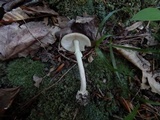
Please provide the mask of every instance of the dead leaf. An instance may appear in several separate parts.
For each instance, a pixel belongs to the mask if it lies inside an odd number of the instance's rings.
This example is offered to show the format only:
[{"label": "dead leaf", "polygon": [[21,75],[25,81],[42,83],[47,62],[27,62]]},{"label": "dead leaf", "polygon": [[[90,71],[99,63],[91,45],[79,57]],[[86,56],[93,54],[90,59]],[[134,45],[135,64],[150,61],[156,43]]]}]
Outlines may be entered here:
[{"label": "dead leaf", "polygon": [[[56,35],[60,40],[64,35],[71,33],[78,32],[76,33],[81,33],[85,35],[91,40],[96,40],[101,37],[100,36],[99,33],[97,37],[96,35],[97,35],[98,28],[96,24],[96,19],[95,17],[91,17],[87,16],[89,17],[77,17],[76,20],[73,19],[67,22],[69,23],[65,24],[61,24],[63,21],[64,20],[58,17],[58,20],[60,27],[62,26],[61,32],[60,30]],[[65,19],[64,21],[66,22],[67,20]]]},{"label": "dead leaf", "polygon": [[88,58],[88,62],[91,63],[94,59],[91,53]]},{"label": "dead leaf", "polygon": [[133,109],[133,105],[130,101],[125,99],[122,97],[120,99],[121,104],[125,107],[125,109],[129,112],[131,112]]},{"label": "dead leaf", "polygon": [[2,5],[6,3],[6,1],[1,0],[0,3],[0,7],[2,7]]},{"label": "dead leaf", "polygon": [[51,67],[47,75],[48,76],[52,75],[51,74],[51,72],[52,74],[55,69],[54,65],[53,67]]},{"label": "dead leaf", "polygon": [[43,78],[39,77],[35,75],[33,77],[33,81],[35,82],[34,86],[38,88],[39,88],[41,81],[42,83]]},{"label": "dead leaf", "polygon": [[28,19],[30,17],[19,7],[15,9],[14,9],[10,12],[5,13],[2,19],[3,21],[8,22],[14,22],[15,21]]},{"label": "dead leaf", "polygon": [[[150,71],[151,64],[145,59],[141,56],[140,56],[138,52],[134,50],[132,50],[121,48],[116,48],[118,51],[119,52],[128,60],[136,66],[141,70],[146,71]],[[137,47],[136,47],[126,44],[122,46],[127,47],[138,49],[141,49]]]},{"label": "dead leaf", "polygon": [[5,111],[6,110],[10,107],[17,94],[19,93],[20,89],[20,87],[15,87],[17,88],[12,88],[0,89],[0,114],[3,114]]},{"label": "dead leaf", "polygon": [[47,76],[51,76],[52,77],[56,75],[54,74],[60,73],[58,72],[62,71],[63,67],[64,69],[65,64],[64,63],[60,64],[57,68],[53,68],[53,67],[50,69],[48,74],[47,75]]},{"label": "dead leaf", "polygon": [[46,5],[44,6],[40,6],[28,7],[24,7],[26,6],[21,7],[26,14],[31,15],[37,15],[44,14],[48,14],[56,16],[58,15],[58,13],[51,9],[47,6]]},{"label": "dead leaf", "polygon": [[6,0],[6,4],[2,7],[6,10],[4,11],[9,11],[13,9],[15,7],[16,7],[17,4],[24,2],[24,0]]},{"label": "dead leaf", "polygon": [[46,6],[41,6],[27,7],[23,6],[21,7],[17,7],[19,8],[12,9],[12,11],[5,13],[3,17],[1,22],[4,23],[11,23],[16,21],[29,19],[34,18],[38,16],[38,17],[42,17],[40,16],[44,17],[44,15],[47,16],[47,15],[58,16],[58,13],[51,9]]},{"label": "dead leaf", "polygon": [[77,16],[76,19],[76,23],[87,23],[88,21],[88,23],[92,21],[94,18],[92,17],[86,16],[88,17],[83,17]]},{"label": "dead leaf", "polygon": [[[160,83],[155,80],[157,79],[155,78],[160,77],[160,73],[158,71],[158,73],[154,71],[151,71],[151,64],[145,59],[140,55],[139,54],[137,51],[129,50],[122,48],[116,48],[124,57],[136,66],[142,71],[142,78],[141,89],[147,89],[151,88],[151,90],[152,92],[160,94]],[[132,47],[133,49],[133,46],[127,45],[127,44],[123,46],[128,47]],[[148,84],[150,85],[147,85]]]},{"label": "dead leaf", "polygon": [[133,24],[132,25],[128,27],[127,26],[125,30],[130,31],[132,31],[138,28],[143,29],[145,27],[141,24],[144,22],[137,22]]},{"label": "dead leaf", "polygon": [[57,27],[49,28],[51,27],[47,26],[41,22],[30,22],[19,26],[19,24],[18,23],[14,23],[10,25],[5,25],[7,26],[0,27],[0,58],[1,60],[5,60],[11,58],[19,56],[24,56],[24,57],[31,53],[36,52],[37,49],[41,47],[44,47],[55,42],[56,38],[55,35],[54,37],[55,32],[59,30]]},{"label": "dead leaf", "polygon": [[142,78],[141,89],[147,89],[151,88],[151,91],[155,93],[158,93],[160,96],[160,85],[159,81],[156,80],[156,78],[160,77],[160,73],[158,72],[150,72],[142,71]]},{"label": "dead leaf", "polygon": [[[71,21],[73,20],[70,21],[67,17],[62,16],[58,16],[57,19],[56,19],[58,24],[60,28],[70,27],[72,23]],[[70,25],[70,23],[71,23],[71,24]]]},{"label": "dead leaf", "polygon": [[57,73],[61,71],[62,71],[63,67],[64,69],[65,64],[63,63],[61,64],[56,68],[55,73]]},{"label": "dead leaf", "polygon": [[75,32],[81,33],[87,36],[90,40],[95,40],[99,38],[96,38],[96,36],[98,29],[96,25],[96,18],[92,17],[77,17],[75,22],[72,24],[71,29],[74,33]]}]

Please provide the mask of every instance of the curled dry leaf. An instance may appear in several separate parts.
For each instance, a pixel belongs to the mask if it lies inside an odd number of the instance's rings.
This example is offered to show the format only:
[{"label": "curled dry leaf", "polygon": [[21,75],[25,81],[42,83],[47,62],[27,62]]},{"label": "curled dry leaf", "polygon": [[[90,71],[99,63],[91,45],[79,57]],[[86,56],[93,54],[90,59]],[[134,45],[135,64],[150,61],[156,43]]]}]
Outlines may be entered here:
[{"label": "curled dry leaf", "polygon": [[20,90],[20,87],[15,87],[17,88],[12,88],[0,89],[0,115],[2,115],[5,111],[6,110],[10,107],[14,99]]},{"label": "curled dry leaf", "polygon": [[128,27],[127,26],[125,30],[130,31],[132,31],[138,28],[141,29],[143,29],[145,27],[141,24],[144,22],[137,22],[133,24],[132,25]]},{"label": "curled dry leaf", "polygon": [[[122,48],[116,48],[124,57],[136,66],[142,71],[142,78],[141,89],[147,89],[151,88],[151,91],[156,93],[160,94],[160,83],[155,79],[159,77],[160,77],[160,73],[155,72],[151,72],[151,66],[149,62],[141,56],[139,55],[137,51],[129,50]],[[130,47],[134,48],[132,46],[128,45],[123,45],[126,47]],[[149,85],[146,84],[149,83]]]},{"label": "curled dry leaf", "polygon": [[[150,65],[151,67],[150,63],[141,56],[140,56],[138,52],[136,51],[131,50],[122,48],[116,48],[124,57],[140,69],[140,70],[145,71],[150,71]],[[123,46],[126,47],[127,47],[139,49],[138,47],[134,47],[126,44],[126,45]]]},{"label": "curled dry leaf", "polygon": [[51,28],[47,26],[41,22],[30,22],[20,26],[18,23],[14,23],[10,25],[5,25],[7,26],[0,27],[0,60],[4,60],[18,56],[26,56],[29,54],[33,54],[37,49],[41,47],[45,47],[49,44],[53,44],[55,41],[56,40],[54,35],[56,31],[58,31],[60,30],[56,27]]},{"label": "curled dry leaf", "polygon": [[[155,93],[158,93],[160,96],[160,82],[155,79],[159,77],[160,77],[160,73],[154,72],[155,73],[151,72],[146,72],[142,71],[142,80],[141,89],[149,89],[151,86],[151,91]],[[149,87],[147,84],[145,83],[149,83]]]}]

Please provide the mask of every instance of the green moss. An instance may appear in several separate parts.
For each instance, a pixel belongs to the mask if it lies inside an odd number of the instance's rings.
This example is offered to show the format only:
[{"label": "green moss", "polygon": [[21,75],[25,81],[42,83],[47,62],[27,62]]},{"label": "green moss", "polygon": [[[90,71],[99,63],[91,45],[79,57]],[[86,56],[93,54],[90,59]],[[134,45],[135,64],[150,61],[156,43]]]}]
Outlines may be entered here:
[{"label": "green moss", "polygon": [[9,63],[7,70],[7,76],[9,80],[9,82],[13,87],[20,86],[21,86],[21,90],[20,95],[23,99],[24,100],[28,100],[26,99],[34,95],[38,90],[34,85],[33,76],[36,75],[40,77],[43,77],[44,73],[44,64],[42,64],[42,63],[38,61],[34,61],[28,58],[24,58],[20,59],[14,60],[13,61]]},{"label": "green moss", "polygon": [[[81,16],[85,13],[87,13],[89,15],[93,15],[97,14],[100,18],[100,16],[103,17],[104,17],[104,14],[107,12],[103,9],[105,9],[104,3],[100,0],[100,2],[96,2],[93,0],[67,0],[63,1],[57,0],[46,0],[49,1],[50,5],[54,6],[53,7],[53,9],[57,9],[57,10],[59,14],[73,18],[77,16]],[[103,12],[103,15],[102,14],[101,12]]]},{"label": "green moss", "polygon": [[77,16],[81,16],[85,13],[87,13],[89,15],[96,15],[101,21],[107,14],[108,16],[108,13],[113,11],[117,9],[121,9],[121,12],[118,13],[115,18],[114,18],[110,21],[116,21],[117,19],[121,19],[118,21],[125,21],[129,19],[130,18],[141,9],[144,8],[151,6],[158,6],[156,5],[160,3],[154,0],[149,1],[135,0],[130,1],[122,0],[115,0],[117,1],[110,0],[104,1],[106,0],[67,0],[63,1],[59,0],[45,0],[51,5],[53,9],[56,9],[59,14],[65,16],[72,18],[76,17]]},{"label": "green moss", "polygon": [[[115,102],[115,97],[119,96],[123,96],[124,98],[128,98],[131,91],[130,90],[129,81],[128,83],[129,78],[133,78],[133,74],[134,70],[132,70],[129,66],[128,68],[128,63],[126,66],[126,63],[127,61],[119,59],[120,58],[116,57],[116,62],[118,70],[117,72],[119,73],[120,77],[120,79],[117,78],[115,72],[116,72],[112,67],[112,65],[110,61],[110,56],[108,55],[105,56],[107,57],[103,59],[99,57],[99,56],[94,59],[93,63],[89,65],[87,69],[88,71],[88,75],[94,85],[102,91],[102,93],[107,93],[103,95],[105,95],[110,98]],[[117,90],[119,90],[118,94],[117,91]],[[116,94],[117,96],[114,95]]]},{"label": "green moss", "polygon": [[6,63],[1,61],[0,62],[0,88],[4,88],[10,86],[8,83],[8,81],[6,75]]},{"label": "green moss", "polygon": [[44,94],[40,96],[40,100],[36,108],[32,110],[32,112],[28,119],[29,120],[38,120],[36,119],[43,120],[70,120],[73,118],[75,110],[77,105],[79,106],[76,102],[76,101],[75,97],[77,92],[79,88],[80,81],[76,79],[76,75],[75,77],[72,70],[69,75],[68,73],[67,76],[59,83],[56,86],[49,90],[43,93]]},{"label": "green moss", "polygon": [[[51,89],[46,91],[41,95],[37,106],[32,110],[30,115],[27,120],[38,120],[36,119],[43,120],[70,120],[74,118],[75,116],[75,120],[84,120],[82,119],[91,120],[103,120],[112,119],[114,114],[119,115],[123,113],[123,109],[119,107],[119,101],[118,103],[117,97],[121,97],[128,98],[129,93],[128,82],[128,76],[132,76],[132,71],[127,67],[123,63],[127,62],[118,59],[117,64],[118,67],[120,68],[118,72],[121,76],[122,82],[123,84],[118,83],[117,79],[115,76],[114,71],[110,69],[111,65],[109,55],[106,60],[106,61],[102,60],[100,57],[96,57],[92,63],[88,64],[88,65],[85,70],[86,70],[86,75],[88,79],[88,83],[87,88],[90,94],[90,101],[88,105],[84,107],[80,106],[76,101],[75,97],[80,85],[78,68],[77,67],[72,70],[57,84]],[[96,96],[101,94],[100,91],[102,92],[103,96],[103,97]]]},{"label": "green moss", "polygon": [[[54,87],[51,89],[43,93],[43,94],[40,98],[40,100],[36,108],[33,109],[30,116],[29,116],[28,120],[34,120],[38,119],[43,120],[47,119],[48,120],[69,120],[73,119],[75,114],[76,114],[76,120],[80,120],[84,119],[91,120],[104,120],[111,119],[113,115],[118,113],[120,109],[115,95],[121,93],[117,93],[117,82],[112,71],[111,73],[110,70],[104,65],[104,61],[102,61],[97,56],[94,61],[87,66],[86,70],[86,74],[89,81],[87,87],[90,94],[90,101],[88,105],[84,107],[80,106],[76,101],[75,97],[80,85],[79,76],[77,68],[75,68],[69,72],[63,80]],[[104,95],[104,98],[108,98],[108,100],[105,100],[94,95],[96,94],[94,93],[101,94],[97,91],[100,89]]]}]

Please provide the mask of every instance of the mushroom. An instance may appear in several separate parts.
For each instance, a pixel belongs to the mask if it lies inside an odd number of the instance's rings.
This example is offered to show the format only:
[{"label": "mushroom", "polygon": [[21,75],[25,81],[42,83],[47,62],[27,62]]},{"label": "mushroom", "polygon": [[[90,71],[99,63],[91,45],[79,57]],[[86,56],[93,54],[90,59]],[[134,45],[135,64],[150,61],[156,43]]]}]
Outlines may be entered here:
[{"label": "mushroom", "polygon": [[86,81],[85,72],[82,60],[82,56],[83,56],[81,52],[85,50],[85,46],[91,46],[91,43],[88,37],[82,34],[78,33],[71,33],[66,35],[62,38],[61,43],[62,47],[71,52],[74,52],[75,55],[77,60],[79,70],[80,74],[80,76],[81,84],[80,89],[77,93],[76,98],[78,102],[82,105],[86,105],[88,102],[88,91],[86,89]]}]

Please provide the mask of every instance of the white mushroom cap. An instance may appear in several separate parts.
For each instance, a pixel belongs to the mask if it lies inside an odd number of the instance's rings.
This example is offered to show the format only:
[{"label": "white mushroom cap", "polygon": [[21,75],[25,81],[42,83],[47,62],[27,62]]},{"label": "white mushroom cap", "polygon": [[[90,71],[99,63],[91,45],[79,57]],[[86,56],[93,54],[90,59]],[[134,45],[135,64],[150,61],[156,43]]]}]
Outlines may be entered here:
[{"label": "white mushroom cap", "polygon": [[90,39],[86,36],[80,33],[71,33],[66,35],[62,38],[61,43],[61,45],[67,50],[71,52],[75,52],[74,41],[74,40],[78,40],[79,41],[79,45],[80,51],[84,51],[85,50],[85,46],[91,46],[91,44]]}]

